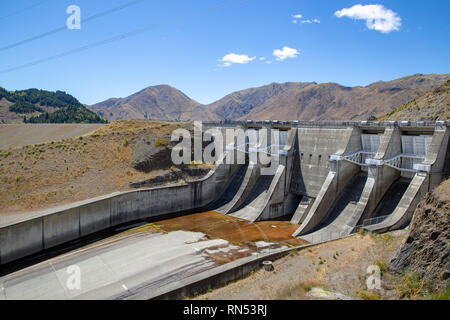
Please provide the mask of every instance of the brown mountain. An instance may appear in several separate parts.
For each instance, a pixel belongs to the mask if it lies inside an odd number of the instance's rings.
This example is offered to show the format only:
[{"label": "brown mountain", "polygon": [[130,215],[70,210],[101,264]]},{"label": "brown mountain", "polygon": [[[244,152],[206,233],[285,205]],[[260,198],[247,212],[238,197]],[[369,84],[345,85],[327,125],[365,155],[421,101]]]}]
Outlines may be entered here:
[{"label": "brown mountain", "polygon": [[221,119],[238,119],[246,116],[253,111],[263,105],[272,98],[281,96],[282,94],[307,87],[313,83],[273,83],[262,87],[252,88],[232,93],[217,101],[207,106],[211,110]]},{"label": "brown mountain", "polygon": [[439,87],[431,90],[398,108],[381,118],[379,120],[416,120],[425,121],[450,120],[450,80],[446,82],[446,83]]},{"label": "brown mountain", "polygon": [[109,121],[120,120],[148,119],[157,120],[184,120],[197,119],[201,120],[216,119],[215,115],[210,113],[204,106],[193,100],[180,91],[168,85],[159,85],[146,88],[126,98],[112,98],[89,107],[94,111],[101,115]]},{"label": "brown mountain", "polygon": [[387,82],[377,82],[365,87],[345,87],[335,83],[313,84],[306,86],[298,86],[286,91],[281,94],[270,99],[260,106],[240,119],[246,119],[263,120],[267,119],[288,120],[365,120],[372,116],[380,117],[411,100],[428,91],[441,85],[450,79],[450,75],[417,75],[407,77]]},{"label": "brown mountain", "polygon": [[202,105],[186,96],[181,92],[169,86],[162,86],[150,87],[128,97],[119,99],[111,99],[93,106],[92,109],[109,120],[128,119],[143,119],[146,111],[149,119],[162,120],[224,120],[228,119],[279,120],[364,120],[370,117],[380,117],[392,111],[406,103],[430,90],[440,86],[450,79],[450,74],[433,74],[427,75],[417,74],[411,76],[387,82],[380,81],[364,87],[347,87],[334,83],[328,83],[318,84],[314,82],[276,83],[235,92],[209,105]]}]

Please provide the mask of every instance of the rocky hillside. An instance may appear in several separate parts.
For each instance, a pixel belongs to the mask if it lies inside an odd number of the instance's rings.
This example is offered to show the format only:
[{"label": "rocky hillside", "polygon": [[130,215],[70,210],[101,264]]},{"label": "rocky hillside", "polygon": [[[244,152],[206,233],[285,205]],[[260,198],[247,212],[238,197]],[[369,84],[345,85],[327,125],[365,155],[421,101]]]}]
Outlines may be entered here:
[{"label": "rocky hillside", "polygon": [[387,82],[380,81],[365,87],[346,87],[336,83],[328,83],[318,84],[314,82],[307,82],[275,83],[260,87],[234,92],[209,105],[202,105],[189,98],[181,92],[169,86],[162,86],[150,87],[126,98],[108,100],[92,106],[92,109],[109,120],[126,119],[144,119],[167,120],[243,120],[247,119],[262,120],[365,120],[371,117],[381,117],[428,91],[436,88],[450,80],[450,74],[435,74],[427,75],[418,74],[411,76]]},{"label": "rocky hillside", "polygon": [[160,85],[147,88],[125,98],[112,98],[103,102],[91,106],[91,109],[110,121],[121,120],[141,119],[162,120],[172,120],[209,119],[215,119],[214,115],[209,113],[205,107],[190,98],[180,91],[167,85]]},{"label": "rocky hillside", "polygon": [[379,120],[414,120],[429,121],[446,120],[450,119],[450,80],[446,82],[446,83],[439,87],[431,90],[398,108],[381,118]]},{"label": "rocky hillside", "polygon": [[427,194],[417,208],[406,240],[397,254],[390,263],[390,269],[396,273],[401,274],[407,272],[412,272],[426,279],[439,288],[444,289],[450,276],[450,249],[449,245],[450,241],[450,180],[447,180],[438,187],[431,193]]}]

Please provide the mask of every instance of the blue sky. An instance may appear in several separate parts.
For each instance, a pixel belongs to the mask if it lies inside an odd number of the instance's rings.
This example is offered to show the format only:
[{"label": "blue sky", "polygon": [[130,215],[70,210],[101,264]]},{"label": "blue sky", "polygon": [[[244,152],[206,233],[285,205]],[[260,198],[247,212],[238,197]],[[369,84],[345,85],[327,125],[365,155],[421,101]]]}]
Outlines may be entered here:
[{"label": "blue sky", "polygon": [[[416,73],[450,73],[450,0],[419,1],[413,0],[378,1],[298,0],[242,0],[227,7],[216,9],[221,5],[232,2],[224,0],[143,0],[124,9],[88,22],[82,22],[80,30],[65,30],[18,46],[0,51],[0,86],[13,90],[32,88],[67,91],[84,103],[93,104],[111,97],[124,97],[151,85],[168,84],[179,89],[200,103],[210,103],[234,91],[275,82],[300,81],[335,82],[348,86],[365,85],[380,80],[389,80]],[[129,4],[132,0],[21,0],[0,2],[0,48],[64,26],[69,15],[65,11],[69,5],[79,5],[82,20],[120,5]],[[75,49],[154,24],[162,25],[136,35],[42,63],[4,73],[2,71]],[[205,8],[217,8],[205,13]],[[186,18],[190,13],[197,14]]]}]

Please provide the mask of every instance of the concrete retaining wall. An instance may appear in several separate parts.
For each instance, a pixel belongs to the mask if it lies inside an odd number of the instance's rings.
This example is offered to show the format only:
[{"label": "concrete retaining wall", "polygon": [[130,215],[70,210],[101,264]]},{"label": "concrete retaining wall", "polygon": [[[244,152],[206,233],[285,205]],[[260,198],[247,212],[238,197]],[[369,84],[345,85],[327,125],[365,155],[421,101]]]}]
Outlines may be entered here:
[{"label": "concrete retaining wall", "polygon": [[[369,192],[366,196],[363,191],[363,194],[359,203],[358,204],[360,212],[356,216],[361,223],[366,219],[371,218],[372,214],[383,197],[394,181],[400,177],[400,171],[394,169],[385,165],[372,167],[368,171],[368,183],[373,179],[374,181],[371,189],[366,190]],[[383,160],[388,159],[401,153],[402,152],[401,145],[401,135],[399,130],[396,126],[395,128],[387,128],[381,139],[381,142],[377,152],[373,159],[377,160]],[[356,226],[359,221],[353,221],[352,226]]]},{"label": "concrete retaining wall", "polygon": [[[327,174],[317,195],[314,196],[315,200],[301,225],[292,236],[302,235],[307,233],[317,226],[326,216],[330,208],[340,193],[346,185],[360,170],[360,166],[348,162],[339,161],[318,170],[319,174],[315,177],[310,177],[310,179],[314,178],[320,180],[322,179],[321,175],[327,170]],[[361,145],[360,132],[358,128],[347,128],[340,131],[334,131],[340,129],[327,129],[332,131],[327,134],[336,134],[340,133],[342,141],[335,141],[336,145],[329,147],[337,152],[332,154],[341,155],[361,149]],[[305,181],[305,185],[314,193],[315,185]],[[302,164],[302,174],[304,169]],[[299,139],[301,134],[299,130]]]},{"label": "concrete retaining wall", "polygon": [[364,227],[364,229],[373,232],[385,232],[403,227],[410,221],[418,204],[427,192],[429,177],[424,174],[416,174],[410,184],[408,188],[392,214],[382,222]]},{"label": "concrete retaining wall", "polygon": [[280,250],[274,253],[261,254],[256,257],[252,256],[240,259],[212,269],[172,283],[164,287],[157,290],[150,290],[142,286],[134,290],[130,290],[125,294],[118,296],[111,297],[111,299],[118,300],[169,300],[182,299],[186,297],[195,296],[202,293],[211,288],[219,287],[240,279],[244,277],[252,271],[260,268],[264,260],[276,260],[285,256],[294,250],[298,250],[310,247],[312,245],[305,245],[299,247]]},{"label": "concrete retaining wall", "polygon": [[125,223],[147,218],[151,218],[173,213],[191,210],[202,207],[212,201],[221,190],[223,186],[232,174],[235,166],[222,164],[215,167],[207,176],[200,180],[171,186],[118,193],[72,204],[71,205],[34,213],[31,218],[24,214],[22,219],[11,222],[2,221],[0,228],[0,265],[10,262],[81,237]]},{"label": "concrete retaining wall", "polygon": [[330,155],[348,153],[355,151],[360,150],[361,146],[360,134],[358,128],[343,128],[339,129],[321,128],[298,128],[298,149],[300,153],[300,174],[304,183],[304,190],[301,190],[301,193],[313,198],[317,197],[330,170],[330,165],[328,160]]},{"label": "concrete retaining wall", "polygon": [[444,172],[446,156],[447,152],[450,147],[449,142],[450,131],[448,127],[440,127],[442,128],[437,128],[434,134],[425,159],[424,164],[431,165],[432,171],[429,181],[429,191],[441,183],[445,176]]}]

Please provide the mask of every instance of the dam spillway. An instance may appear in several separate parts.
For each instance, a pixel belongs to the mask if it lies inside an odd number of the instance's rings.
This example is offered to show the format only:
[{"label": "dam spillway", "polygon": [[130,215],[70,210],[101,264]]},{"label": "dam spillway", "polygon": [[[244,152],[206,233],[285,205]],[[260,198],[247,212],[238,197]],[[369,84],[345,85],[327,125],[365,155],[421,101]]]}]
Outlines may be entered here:
[{"label": "dam spillway", "polygon": [[[269,153],[269,157],[277,160],[277,165],[271,174],[264,174],[265,165],[251,162],[250,154],[256,151],[240,147],[237,142],[227,146],[229,151],[245,154],[245,164],[229,164],[219,161],[209,173],[201,179],[181,184],[116,193],[56,208],[9,217],[2,217],[0,224],[0,264],[5,264],[103,230],[116,226],[150,218],[155,219],[172,213],[197,212],[212,210],[251,222],[283,218],[288,219],[296,226],[293,236],[315,243],[340,238],[351,234],[361,227],[374,232],[382,232],[396,229],[407,225],[420,198],[445,178],[447,168],[449,131],[447,122],[338,122],[309,122],[250,121],[223,123],[204,123],[203,127],[221,130],[239,128],[257,132],[262,129],[282,132],[277,154]],[[395,184],[401,179],[403,187],[398,192],[395,207],[382,206],[392,194],[388,191],[391,187],[397,190]],[[346,195],[349,191],[354,198],[349,199]],[[341,199],[346,202],[345,207],[340,203]]]}]

